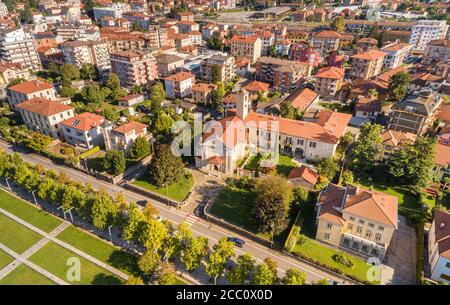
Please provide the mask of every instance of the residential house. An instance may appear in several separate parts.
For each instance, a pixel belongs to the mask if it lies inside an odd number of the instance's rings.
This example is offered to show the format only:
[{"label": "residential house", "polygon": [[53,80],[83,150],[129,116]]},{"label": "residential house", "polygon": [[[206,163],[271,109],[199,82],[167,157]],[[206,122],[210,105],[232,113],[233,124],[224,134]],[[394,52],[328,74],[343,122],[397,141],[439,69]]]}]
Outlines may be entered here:
[{"label": "residential house", "polygon": [[319,177],[318,173],[312,169],[312,168],[305,165],[301,165],[300,167],[293,167],[288,176],[288,181],[294,185],[297,186],[301,186],[306,188],[309,190],[313,189],[316,184],[317,184]]},{"label": "residential house", "polygon": [[382,134],[382,142],[380,152],[376,155],[375,159],[380,162],[384,162],[389,159],[389,158],[396,150],[401,149],[405,147],[414,143],[417,137],[417,135],[408,132],[398,131],[387,129]]},{"label": "residential house", "polygon": [[38,98],[36,97],[16,104],[16,108],[19,112],[25,125],[31,130],[40,132],[53,138],[58,138],[62,136],[59,131],[59,123],[74,116],[75,112],[74,108],[59,102],[50,100],[43,98]]},{"label": "residential house", "polygon": [[73,145],[81,147],[86,149],[90,149],[96,146],[103,144],[103,125],[105,122],[105,118],[101,116],[88,112],[84,112],[59,123],[60,133],[62,130],[63,137],[65,141]]},{"label": "residential house", "polygon": [[242,87],[248,92],[250,102],[255,100],[259,98],[260,93],[262,97],[267,97],[268,91],[269,93],[269,88],[270,84],[262,82],[256,81],[252,81],[249,83]]},{"label": "residential house", "polygon": [[188,72],[178,72],[178,73],[168,76],[164,78],[164,83],[167,97],[172,98],[183,98],[191,95],[193,86],[195,82],[195,76]]},{"label": "residential house", "polygon": [[250,68],[250,60],[246,58],[238,58],[240,59],[236,59],[235,64],[236,70],[236,74],[240,76],[241,77],[245,77],[248,75]]},{"label": "residential house", "polygon": [[8,102],[12,109],[15,109],[15,105],[24,101],[29,100],[36,97],[39,98],[43,98],[51,100],[56,100],[56,92],[52,84],[42,79],[35,79],[37,80],[26,81],[10,87],[7,90]]},{"label": "residential house", "polygon": [[398,197],[348,184],[345,188],[331,183],[321,192],[316,207],[316,218],[317,228],[316,239],[340,248],[354,252],[366,257],[377,257],[381,260],[383,260],[391,241],[393,234],[398,228]]},{"label": "residential house", "polygon": [[377,50],[372,50],[362,53],[356,54],[350,57],[350,65],[349,76],[353,78],[369,79],[374,77],[380,74],[382,70],[384,62],[384,59],[387,53]]},{"label": "residential house", "polygon": [[81,68],[83,64],[89,63],[97,66],[100,71],[104,71],[109,70],[111,66],[108,49],[108,43],[103,41],[99,41],[89,40],[85,41],[81,40],[70,40],[65,42],[60,46],[63,52],[64,60],[67,64],[75,64],[79,68]]},{"label": "residential house", "polygon": [[441,209],[436,208],[434,211],[434,215],[432,223],[428,233],[428,262],[430,269],[432,279],[438,282],[443,282],[450,285],[450,213]]},{"label": "residential house", "polygon": [[311,41],[312,47],[314,51],[320,52],[322,58],[323,58],[331,51],[336,51],[338,50],[341,37],[341,34],[338,33],[334,31],[323,31],[318,33],[313,37]]},{"label": "residential house", "polygon": [[156,57],[156,61],[158,74],[160,77],[164,77],[168,76],[176,71],[177,68],[183,66],[184,64],[184,59],[181,57],[175,55],[167,54],[164,53]]},{"label": "residential house", "polygon": [[230,41],[231,54],[236,57],[244,57],[249,59],[253,63],[261,56],[262,48],[261,38],[254,36],[244,36],[234,35]]},{"label": "residential house", "polygon": [[157,78],[157,70],[155,58],[150,52],[134,51],[123,51],[111,54],[110,58],[112,71],[119,76],[120,84],[124,87],[130,88],[134,86],[145,86]]},{"label": "residential house", "polygon": [[434,40],[427,44],[424,54],[422,58],[421,63],[426,64],[431,64],[436,63],[442,61],[448,61],[450,58],[450,39],[440,39],[438,40]]},{"label": "residential house", "polygon": [[[213,77],[218,77],[218,81],[222,82],[226,82],[231,80],[235,77],[236,67],[235,60],[233,56],[219,55],[215,55],[204,59],[201,64],[201,78],[206,81],[213,82]],[[215,75],[216,72],[214,70],[218,66],[219,75]]]},{"label": "residential house", "polygon": [[378,43],[378,42],[376,39],[368,37],[364,37],[356,41],[355,45],[359,52],[366,52],[377,47]]},{"label": "residential house", "polygon": [[123,107],[127,107],[127,108],[138,104],[144,101],[144,95],[142,94],[130,94],[126,96],[119,98],[118,101],[119,106]]},{"label": "residential house", "polygon": [[197,83],[196,84],[192,86],[192,99],[197,103],[201,103],[206,104],[210,103],[211,99],[211,92],[217,88],[217,86],[213,84]]},{"label": "residential house", "polygon": [[106,150],[115,150],[124,151],[125,155],[128,156],[130,155],[130,149],[135,140],[139,137],[145,138],[148,142],[152,138],[152,134],[147,131],[147,125],[137,122],[129,122],[115,128],[112,128],[112,126],[103,129],[104,136],[104,141]]},{"label": "residential house", "polygon": [[318,71],[316,75],[314,76],[316,80],[315,87],[315,91],[321,95],[319,96],[330,98],[334,97],[341,89],[343,84],[344,76],[345,72],[344,69],[335,67],[324,67]]},{"label": "residential house", "polygon": [[446,37],[449,26],[445,20],[419,20],[419,22],[413,25],[411,29],[411,33],[409,43],[413,45],[413,51],[424,51],[429,43],[433,41],[438,40],[445,39]]},{"label": "residential house", "polygon": [[406,58],[410,53],[412,49],[412,45],[405,43],[399,42],[398,42],[384,46],[381,50],[387,54],[384,59],[384,63],[383,68],[387,70],[393,69],[401,66]]},{"label": "residential house", "polygon": [[381,114],[382,110],[382,102],[375,96],[368,96],[370,97],[363,96],[359,96],[356,103],[355,108],[355,117],[362,118],[364,118],[374,120]]},{"label": "residential house", "polygon": [[320,95],[308,88],[304,88],[296,91],[289,95],[283,102],[284,103],[288,103],[297,110],[301,112],[303,112],[307,110],[312,104],[317,103],[319,99],[319,96]]}]

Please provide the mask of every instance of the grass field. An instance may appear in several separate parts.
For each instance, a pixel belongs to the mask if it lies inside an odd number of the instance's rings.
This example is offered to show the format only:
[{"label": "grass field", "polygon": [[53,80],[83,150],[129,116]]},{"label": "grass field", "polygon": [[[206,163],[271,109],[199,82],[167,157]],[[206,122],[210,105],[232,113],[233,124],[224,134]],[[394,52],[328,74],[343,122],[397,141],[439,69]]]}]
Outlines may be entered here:
[{"label": "grass field", "polygon": [[0,270],[2,269],[14,260],[15,259],[8,254],[1,250],[0,251]]},{"label": "grass field", "polygon": [[13,270],[0,281],[0,285],[55,285],[55,283],[51,280],[23,264],[21,264]]},{"label": "grass field", "polygon": [[19,254],[23,253],[26,250],[39,241],[42,237],[36,233],[32,231],[2,214],[0,214],[0,242],[15,252]]},{"label": "grass field", "polygon": [[1,208],[17,216],[36,227],[48,233],[58,226],[62,221],[50,214],[44,211],[34,207],[27,203],[9,194],[2,190],[0,190],[0,208]]},{"label": "grass field", "polygon": [[276,168],[277,174],[287,177],[292,169],[292,168],[296,166],[296,164],[297,163],[293,162],[292,158],[286,155],[284,155],[280,154],[279,157],[278,164],[277,162]]},{"label": "grass field", "polygon": [[140,273],[137,265],[137,258],[130,254],[120,250],[120,249],[96,237],[73,226],[70,226],[58,235],[57,238],[96,258],[104,262],[129,275],[136,275]]},{"label": "grass field", "polygon": [[167,189],[163,186],[164,187],[158,187],[150,182],[151,180],[147,174],[140,177],[133,182],[133,184],[148,190],[170,198],[177,201],[183,201],[192,188],[194,184],[194,178],[192,174],[187,171],[180,180],[176,183],[169,185]]},{"label": "grass field", "polygon": [[[110,273],[102,268],[87,260],[56,244],[50,242],[29,258],[30,261],[52,273],[62,279],[73,284],[80,284],[84,285],[88,284],[97,285],[104,285],[121,284],[122,281],[114,275]],[[70,282],[67,278],[67,272],[71,266],[67,265],[68,259],[74,257],[80,260],[81,277],[79,282]]]}]

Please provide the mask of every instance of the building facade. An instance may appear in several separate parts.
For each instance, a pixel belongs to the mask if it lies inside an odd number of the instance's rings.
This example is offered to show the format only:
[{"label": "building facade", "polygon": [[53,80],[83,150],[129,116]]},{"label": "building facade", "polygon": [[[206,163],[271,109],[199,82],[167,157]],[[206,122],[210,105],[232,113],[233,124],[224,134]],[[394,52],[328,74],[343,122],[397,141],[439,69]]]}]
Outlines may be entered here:
[{"label": "building facade", "polygon": [[238,58],[243,57],[247,58],[253,63],[261,56],[262,48],[261,38],[254,36],[242,36],[236,35],[231,38],[230,42],[231,52],[232,55]]},{"label": "building facade", "polygon": [[29,69],[33,71],[38,71],[42,69],[40,59],[35,47],[35,44],[30,34],[23,32],[25,31],[21,28],[17,29],[9,30],[4,30],[0,32],[0,59],[7,63],[14,64],[20,64],[24,68]]},{"label": "building facade", "polygon": [[144,86],[155,79],[157,76],[157,68],[155,59],[152,54],[139,51],[124,51],[115,53],[110,56],[112,71],[118,75],[121,85],[128,88],[135,86]]},{"label": "building facade", "polygon": [[81,68],[83,64],[87,63],[92,64],[97,66],[100,71],[105,71],[111,69],[111,64],[109,56],[108,47],[108,43],[103,41],[97,41],[89,40],[85,41],[79,40],[70,40],[72,41],[67,41],[61,45],[62,53],[63,51],[64,61],[68,64],[75,64],[79,68]]},{"label": "building facade", "polygon": [[409,41],[409,44],[413,45],[413,51],[424,51],[427,45],[432,41],[446,38],[447,33],[449,26],[446,21],[430,20],[420,20],[417,24],[413,25],[411,29],[411,33]]}]

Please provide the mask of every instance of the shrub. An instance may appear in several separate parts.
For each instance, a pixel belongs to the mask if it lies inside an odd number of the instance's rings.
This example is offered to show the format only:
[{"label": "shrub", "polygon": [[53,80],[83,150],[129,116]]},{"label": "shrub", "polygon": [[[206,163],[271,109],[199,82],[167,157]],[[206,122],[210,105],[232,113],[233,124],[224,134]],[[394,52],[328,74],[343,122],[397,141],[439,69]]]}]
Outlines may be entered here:
[{"label": "shrub", "polygon": [[334,254],[332,258],[338,263],[339,263],[347,267],[352,268],[354,265],[352,261],[348,258],[340,254]]},{"label": "shrub", "polygon": [[73,155],[75,152],[74,148],[69,146],[66,146],[62,148],[62,153],[65,155]]}]

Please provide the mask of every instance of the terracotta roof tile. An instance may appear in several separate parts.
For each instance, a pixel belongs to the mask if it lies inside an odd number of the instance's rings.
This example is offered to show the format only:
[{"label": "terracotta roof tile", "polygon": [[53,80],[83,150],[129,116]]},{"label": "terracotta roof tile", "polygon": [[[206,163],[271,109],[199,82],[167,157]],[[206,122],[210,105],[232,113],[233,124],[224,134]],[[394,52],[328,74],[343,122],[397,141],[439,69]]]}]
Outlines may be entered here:
[{"label": "terracotta roof tile", "polygon": [[267,92],[269,89],[270,84],[262,82],[257,81],[253,81],[243,87],[245,89],[248,91],[253,92],[259,92],[259,91],[263,92]]},{"label": "terracotta roof tile", "polygon": [[192,74],[191,73],[182,71],[164,78],[164,80],[179,82],[192,78],[196,77]]},{"label": "terracotta roof tile", "polygon": [[46,99],[42,98],[34,98],[23,102],[16,105],[16,107],[27,111],[39,114],[46,117],[61,113],[62,112],[74,109],[73,107],[63,104],[59,102]]},{"label": "terracotta roof tile", "polygon": [[301,178],[303,179],[312,185],[315,185],[317,182],[319,177],[318,173],[313,170],[310,167],[303,165],[299,167],[294,167],[290,172],[288,177],[289,181],[291,179]]},{"label": "terracotta roof tile", "polygon": [[366,60],[371,61],[371,60],[375,60],[381,57],[383,57],[387,55],[387,53],[377,50],[371,50],[366,52],[353,55],[351,58]]},{"label": "terracotta roof tile", "polygon": [[124,124],[114,129],[115,132],[118,133],[122,134],[126,134],[133,130],[135,130],[136,134],[141,134],[145,129],[146,131],[147,125],[137,122],[130,122],[125,124]]},{"label": "terracotta roof tile", "polygon": [[10,90],[22,93],[27,95],[30,94],[41,91],[51,89],[53,89],[53,85],[50,83],[42,79],[36,79],[38,80],[27,81],[10,87],[10,88],[7,89]]},{"label": "terracotta roof tile", "polygon": [[100,125],[104,122],[104,117],[92,113],[86,112],[85,112],[62,122],[60,124],[73,128],[83,131],[87,131]]},{"label": "terracotta roof tile", "polygon": [[319,70],[315,76],[315,77],[320,78],[325,78],[334,79],[338,80],[343,78],[345,73],[345,70],[341,68],[333,67],[324,67]]}]

